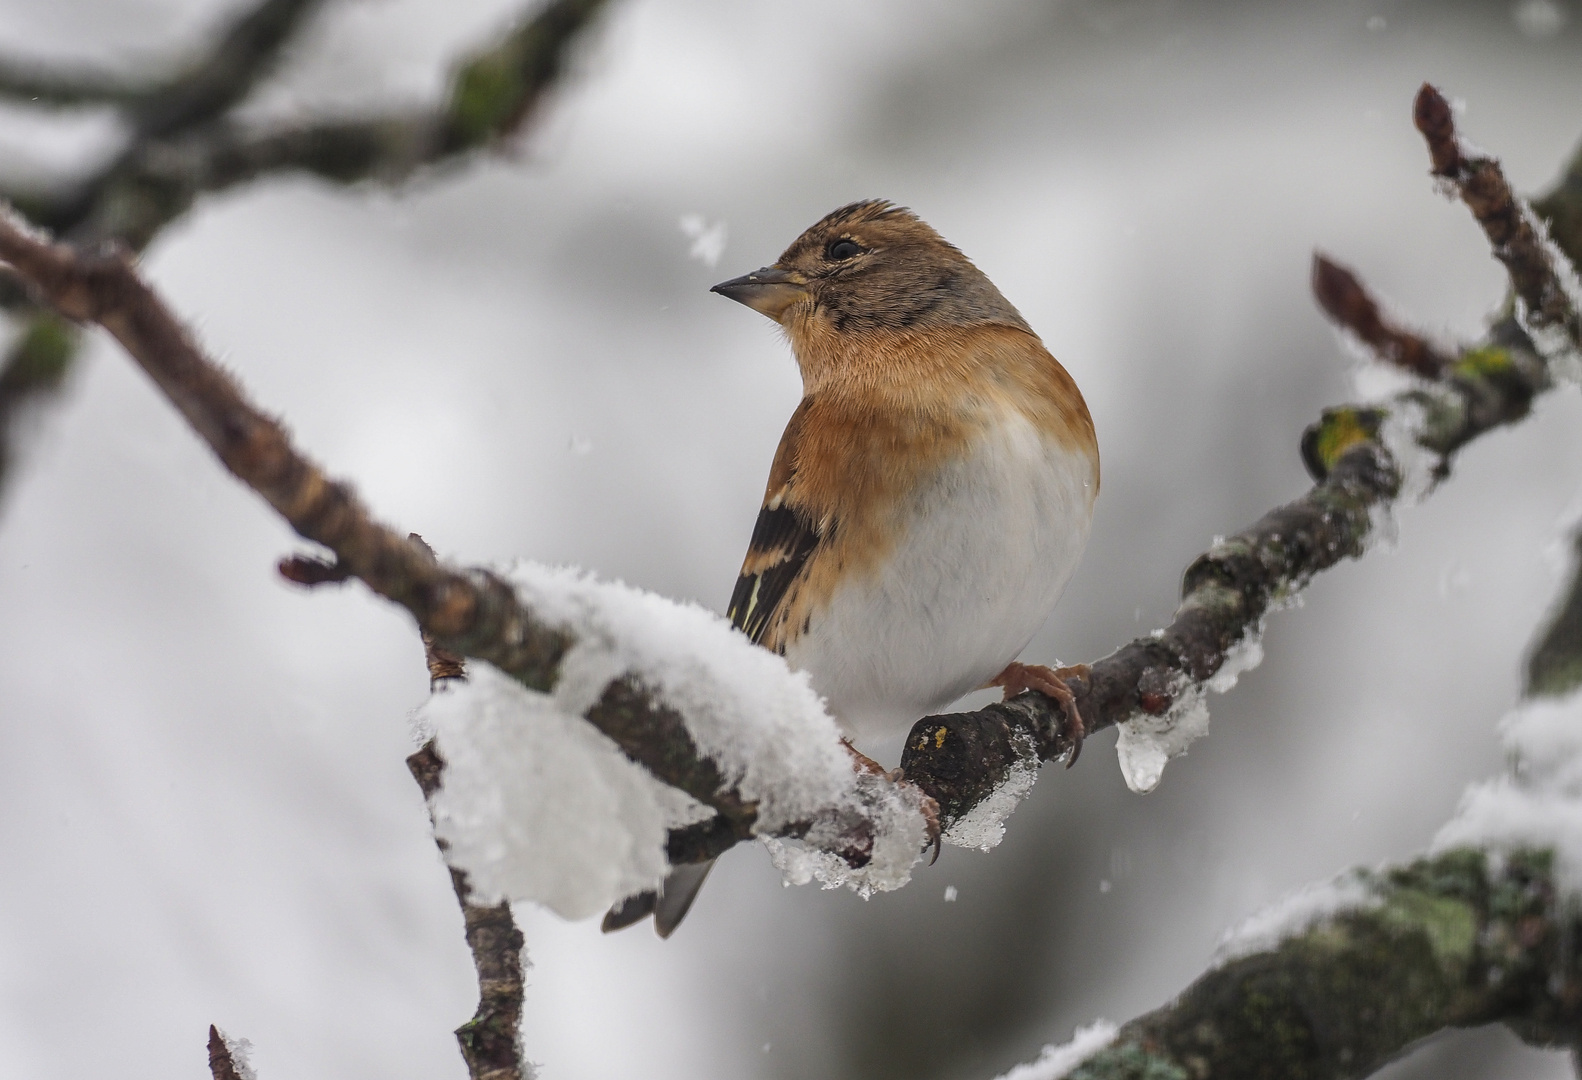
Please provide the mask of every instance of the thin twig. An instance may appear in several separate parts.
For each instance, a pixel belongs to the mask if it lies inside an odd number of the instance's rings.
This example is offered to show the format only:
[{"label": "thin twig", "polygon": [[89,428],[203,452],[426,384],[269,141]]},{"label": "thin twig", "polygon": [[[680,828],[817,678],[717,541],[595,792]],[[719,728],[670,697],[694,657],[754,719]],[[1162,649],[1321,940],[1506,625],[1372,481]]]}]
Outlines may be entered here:
[{"label": "thin twig", "polygon": [[1428,143],[1433,173],[1448,182],[1472,212],[1489,239],[1494,255],[1506,266],[1514,291],[1525,309],[1527,319],[1537,332],[1553,331],[1564,335],[1573,349],[1582,347],[1582,320],[1562,282],[1550,247],[1544,243],[1536,215],[1512,190],[1497,160],[1469,149],[1458,136],[1450,104],[1436,88],[1424,82],[1414,102],[1414,121]]},{"label": "thin twig", "polygon": [[[465,871],[449,867],[452,886],[463,913],[466,939],[474,960],[479,987],[479,1001],[473,1018],[454,1031],[472,1080],[531,1080],[534,1071],[524,1054],[519,1035],[524,996],[523,936],[515,923],[508,901],[486,906],[473,903],[471,887]],[[406,760],[427,801],[432,799],[442,785],[444,762],[432,740]],[[447,853],[446,841],[436,837],[442,856]]]},{"label": "thin twig", "polygon": [[216,1026],[211,1024],[209,1029],[208,1046],[209,1064],[213,1080],[244,1080],[234,1059],[231,1048]]},{"label": "thin twig", "polygon": [[1384,317],[1377,302],[1350,269],[1332,261],[1321,254],[1315,253],[1312,266],[1312,290],[1319,304],[1335,322],[1352,333],[1382,360],[1429,379],[1437,378],[1452,361],[1420,335],[1396,326]]}]

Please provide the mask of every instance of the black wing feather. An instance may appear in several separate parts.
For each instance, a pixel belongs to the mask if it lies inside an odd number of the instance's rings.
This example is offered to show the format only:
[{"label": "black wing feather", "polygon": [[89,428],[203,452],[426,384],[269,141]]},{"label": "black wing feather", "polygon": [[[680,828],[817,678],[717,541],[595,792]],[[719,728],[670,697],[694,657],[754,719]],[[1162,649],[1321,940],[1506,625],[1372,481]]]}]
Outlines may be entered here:
[{"label": "black wing feather", "polygon": [[756,643],[761,642],[765,632],[794,582],[823,538],[822,532],[811,518],[793,507],[783,505],[761,508],[750,543],[750,551],[756,553],[781,552],[782,558],[755,574],[743,573],[736,584],[727,613],[733,625],[745,633]]}]

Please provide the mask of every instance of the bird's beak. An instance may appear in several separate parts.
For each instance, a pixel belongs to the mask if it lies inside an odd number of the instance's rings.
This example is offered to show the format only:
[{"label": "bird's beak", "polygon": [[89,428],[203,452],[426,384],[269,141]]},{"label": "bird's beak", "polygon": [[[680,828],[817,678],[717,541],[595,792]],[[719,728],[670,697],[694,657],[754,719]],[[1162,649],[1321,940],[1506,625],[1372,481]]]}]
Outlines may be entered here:
[{"label": "bird's beak", "polygon": [[806,279],[800,274],[770,266],[713,286],[711,291],[737,301],[778,322],[791,306],[808,295]]}]

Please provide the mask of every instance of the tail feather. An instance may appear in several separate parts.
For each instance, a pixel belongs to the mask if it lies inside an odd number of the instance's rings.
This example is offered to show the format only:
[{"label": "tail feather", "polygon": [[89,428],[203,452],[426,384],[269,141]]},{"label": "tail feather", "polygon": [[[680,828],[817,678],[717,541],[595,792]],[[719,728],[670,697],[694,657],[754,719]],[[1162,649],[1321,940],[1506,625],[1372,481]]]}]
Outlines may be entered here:
[{"label": "tail feather", "polygon": [[617,931],[638,922],[652,913],[656,931],[661,938],[668,938],[685,917],[714,863],[712,859],[702,863],[678,865],[672,869],[658,891],[646,891],[627,898],[611,908],[604,918],[600,928],[606,933]]},{"label": "tail feather", "polygon": [[686,864],[673,868],[663,884],[654,912],[655,930],[661,938],[668,938],[686,916],[715,861],[711,859],[702,863]]},{"label": "tail feather", "polygon": [[655,891],[644,891],[619,902],[606,913],[601,925],[602,932],[609,933],[622,929],[644,919],[653,912],[659,896]]}]

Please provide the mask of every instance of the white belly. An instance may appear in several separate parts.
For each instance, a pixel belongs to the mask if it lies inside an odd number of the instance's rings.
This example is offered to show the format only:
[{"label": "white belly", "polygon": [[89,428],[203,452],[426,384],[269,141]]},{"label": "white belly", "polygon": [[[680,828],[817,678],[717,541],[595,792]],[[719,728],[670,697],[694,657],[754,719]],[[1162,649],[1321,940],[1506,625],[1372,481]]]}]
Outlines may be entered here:
[{"label": "white belly", "polygon": [[906,515],[909,525],[883,569],[866,581],[838,591],[826,609],[785,651],[791,666],[807,670],[835,716],[852,732],[867,735],[894,734],[983,684],[1017,657],[1048,617],[1079,560],[1088,537],[1096,479],[1094,464],[1083,454],[1045,438],[1018,413],[986,434],[970,457],[945,469],[918,493]]}]

